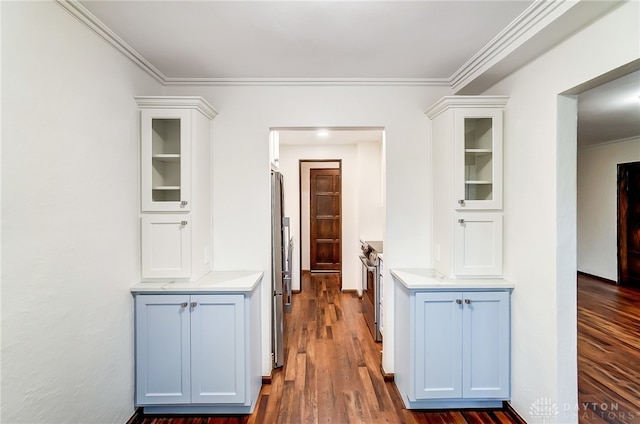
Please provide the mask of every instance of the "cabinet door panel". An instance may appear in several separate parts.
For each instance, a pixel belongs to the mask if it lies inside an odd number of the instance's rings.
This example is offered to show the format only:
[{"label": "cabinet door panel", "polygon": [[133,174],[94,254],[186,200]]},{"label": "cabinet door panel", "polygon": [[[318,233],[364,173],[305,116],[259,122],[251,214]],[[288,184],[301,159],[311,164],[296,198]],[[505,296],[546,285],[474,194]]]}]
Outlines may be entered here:
[{"label": "cabinet door panel", "polygon": [[502,147],[503,143],[502,118],[502,110],[486,108],[463,108],[455,111],[455,156],[454,161],[455,183],[455,209],[502,209]]},{"label": "cabinet door panel", "polygon": [[190,200],[191,184],[190,177],[191,129],[191,111],[183,109],[143,109],[141,113],[141,183],[142,211],[190,211]]},{"label": "cabinet door panel", "polygon": [[461,334],[462,322],[461,305],[455,302],[462,299],[462,293],[440,292],[423,293],[416,293],[415,359],[415,399],[424,399],[459,398],[462,394],[461,384],[462,380],[460,365],[462,356],[462,339]]},{"label": "cabinet door panel", "polygon": [[468,292],[464,294],[465,302],[463,312],[463,345],[465,346],[463,356],[463,396],[467,398],[492,398],[505,399],[509,397],[510,369],[510,317],[509,292]]},{"label": "cabinet door panel", "polygon": [[455,274],[462,276],[498,276],[502,274],[502,215],[498,213],[458,213],[455,225]]},{"label": "cabinet door panel", "polygon": [[198,304],[192,308],[191,322],[192,326],[191,350],[192,354],[192,403],[243,403],[245,399],[245,358],[244,295],[192,295],[191,301]]},{"label": "cabinet door panel", "polygon": [[141,218],[142,244],[142,278],[176,278],[189,277],[191,273],[191,228],[189,215],[173,214],[164,214],[160,215],[145,215]]},{"label": "cabinet door panel", "polygon": [[189,334],[189,310],[181,305],[189,299],[189,295],[137,295],[136,300],[136,404],[140,405],[151,404],[167,404],[190,403],[190,357]]}]

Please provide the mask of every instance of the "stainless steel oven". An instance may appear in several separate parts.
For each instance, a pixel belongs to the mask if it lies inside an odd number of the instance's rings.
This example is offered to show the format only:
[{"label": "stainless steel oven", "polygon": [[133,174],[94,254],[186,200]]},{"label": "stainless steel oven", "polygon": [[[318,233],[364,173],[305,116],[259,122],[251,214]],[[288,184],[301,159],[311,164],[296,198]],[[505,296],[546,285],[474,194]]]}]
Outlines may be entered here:
[{"label": "stainless steel oven", "polygon": [[[372,242],[363,242],[361,248],[362,252],[359,257],[362,264],[362,285],[363,293],[362,297],[363,307],[363,314],[368,327],[375,341],[382,341],[382,335],[380,329],[380,297],[379,276],[377,252],[372,245]],[[382,243],[378,241],[380,251]]]}]

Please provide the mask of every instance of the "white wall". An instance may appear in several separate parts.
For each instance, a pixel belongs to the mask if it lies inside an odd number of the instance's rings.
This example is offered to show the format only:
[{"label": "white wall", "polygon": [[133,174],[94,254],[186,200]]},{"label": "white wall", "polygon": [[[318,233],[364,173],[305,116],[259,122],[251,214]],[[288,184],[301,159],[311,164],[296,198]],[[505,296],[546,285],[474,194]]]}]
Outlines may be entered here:
[{"label": "white wall", "polygon": [[[640,57],[640,36],[638,28],[639,2],[627,2],[491,88],[486,94],[508,94],[510,98],[505,114],[505,144],[504,167],[505,193],[504,276],[516,284],[512,300],[512,405],[530,423],[542,422],[542,418],[530,415],[530,406],[542,399],[548,399],[557,404],[559,415],[554,418],[561,423],[578,422],[574,409],[577,403],[576,340],[576,205],[576,163],[575,128],[577,124],[575,106],[569,98],[558,99],[558,94]],[[561,134],[570,133],[573,125],[574,140],[558,142]],[[573,109],[572,114],[568,120],[565,115]]]},{"label": "white wall", "polygon": [[159,84],[53,2],[2,2],[2,254],[2,421],[8,423],[124,423],[133,413],[133,299],[128,289],[139,280],[138,112],[133,95],[161,94]]},{"label": "white wall", "polygon": [[577,231],[578,251],[577,258],[578,270],[593,275],[612,280],[617,282],[617,164],[640,161],[640,137],[620,142],[605,144],[578,150],[578,160],[577,164],[578,174],[577,182],[578,186],[577,209]]},{"label": "white wall", "polygon": [[[270,249],[269,129],[273,127],[384,127],[386,134],[386,178],[385,269],[404,267],[422,267],[430,265],[430,217],[429,152],[427,120],[423,112],[439,98],[451,92],[445,87],[411,86],[277,86],[203,86],[165,87],[165,94],[201,95],[211,102],[219,113],[213,123],[214,131],[213,151],[214,239],[213,265],[215,270],[232,269],[257,269],[266,271],[262,284],[263,306],[263,376],[270,373],[269,287]],[[387,330],[383,359],[385,370],[393,372],[393,334]],[[385,289],[385,299],[393,306],[393,291],[389,283]],[[387,329],[393,328],[393,322],[385,322]]]},{"label": "white wall", "polygon": [[383,189],[384,185],[384,175],[383,173],[384,161],[382,149],[382,142],[359,142],[358,147],[358,235],[363,240],[384,240],[384,222],[385,218],[384,193]]}]

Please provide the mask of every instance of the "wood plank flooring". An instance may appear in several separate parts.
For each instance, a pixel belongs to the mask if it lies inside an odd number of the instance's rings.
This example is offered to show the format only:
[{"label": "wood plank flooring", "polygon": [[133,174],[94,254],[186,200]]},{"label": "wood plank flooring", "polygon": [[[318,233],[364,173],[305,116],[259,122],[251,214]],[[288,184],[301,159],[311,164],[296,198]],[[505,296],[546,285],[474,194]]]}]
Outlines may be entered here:
[{"label": "wood plank flooring", "polygon": [[640,290],[635,288],[621,287],[584,275],[578,275],[578,331],[579,417],[580,423],[598,424],[603,423],[640,423]]},{"label": "wood plank flooring", "polygon": [[406,410],[393,383],[384,381],[380,368],[380,344],[374,342],[362,315],[362,302],[355,293],[340,293],[338,274],[311,275],[311,281],[303,281],[304,290],[294,296],[291,314],[285,317],[286,362],[284,367],[274,371],[271,384],[263,386],[254,412],[251,416],[164,417],[144,416],[133,420],[131,424],[233,424],[237,423],[258,424],[287,423],[352,423],[443,424],[518,423],[517,418],[503,410],[485,410],[443,411],[427,412]]}]

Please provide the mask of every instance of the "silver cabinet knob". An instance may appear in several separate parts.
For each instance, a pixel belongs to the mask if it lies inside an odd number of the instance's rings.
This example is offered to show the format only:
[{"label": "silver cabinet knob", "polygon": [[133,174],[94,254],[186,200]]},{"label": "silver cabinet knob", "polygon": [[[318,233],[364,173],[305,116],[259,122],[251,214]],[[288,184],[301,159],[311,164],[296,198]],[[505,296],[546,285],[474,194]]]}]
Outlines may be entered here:
[{"label": "silver cabinet knob", "polygon": [[460,224],[464,224],[465,222],[465,220],[463,219],[458,219],[458,223]]},{"label": "silver cabinet knob", "polygon": [[460,299],[456,299],[456,304],[462,304],[462,300]]},{"label": "silver cabinet knob", "polygon": [[465,202],[465,200],[463,199],[459,199],[461,200],[458,200],[459,205],[464,206]]},{"label": "silver cabinet knob", "polygon": [[183,302],[179,305],[183,308],[186,308],[188,306],[188,302]]},{"label": "silver cabinet knob", "polygon": [[469,299],[465,299],[465,304],[471,304],[471,300]]},{"label": "silver cabinet knob", "polygon": [[197,306],[197,302],[191,302],[190,306],[193,308],[195,308]]},{"label": "silver cabinet knob", "polygon": [[188,201],[184,200],[180,202],[181,206],[186,206],[188,203]]},{"label": "silver cabinet knob", "polygon": [[184,221],[184,220],[180,222],[181,227],[182,226],[186,226],[188,223],[188,221]]}]

